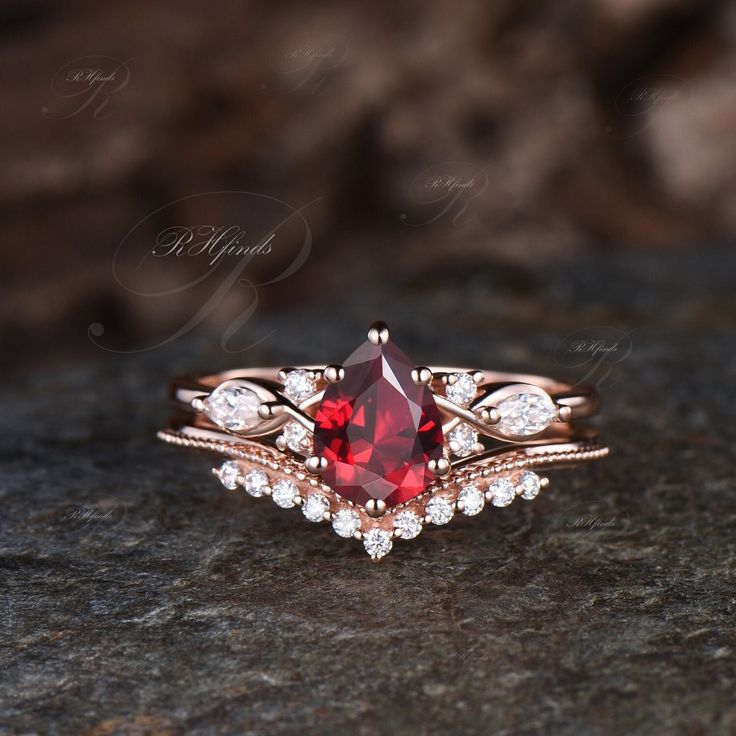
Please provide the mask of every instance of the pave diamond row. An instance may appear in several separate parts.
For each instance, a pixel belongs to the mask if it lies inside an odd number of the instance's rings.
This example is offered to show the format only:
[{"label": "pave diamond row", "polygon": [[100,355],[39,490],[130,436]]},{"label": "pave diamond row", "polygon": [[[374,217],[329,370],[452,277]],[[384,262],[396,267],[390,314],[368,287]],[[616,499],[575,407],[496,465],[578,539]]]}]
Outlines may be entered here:
[{"label": "pave diamond row", "polygon": [[[470,517],[480,513],[487,504],[499,507],[507,506],[518,496],[526,500],[535,498],[548,481],[529,468],[566,462],[599,458],[607,454],[607,448],[595,445],[585,449],[522,455],[510,458],[489,466],[458,472],[451,482],[447,480],[435,486],[421,497],[426,499],[423,514],[406,507],[410,504],[399,505],[381,520],[370,519],[350,504],[340,499],[325,485],[303,473],[296,459],[281,456],[265,448],[256,450],[253,446],[191,438],[169,429],[158,433],[159,438],[169,443],[213,451],[229,457],[213,472],[230,491],[241,488],[252,497],[270,496],[280,508],[300,507],[305,518],[313,522],[330,521],[336,534],[344,538],[352,537],[362,540],[366,550],[374,560],[389,553],[396,538],[410,540],[419,535],[426,524],[445,525],[459,512]],[[309,486],[309,490],[303,491],[296,481]],[[242,461],[259,466],[246,469]],[[457,491],[455,501],[453,497],[453,486]],[[332,502],[336,505],[335,512],[331,511]]]},{"label": "pave diamond row", "polygon": [[334,531],[340,536],[346,538],[355,537],[362,538],[367,552],[375,559],[385,556],[392,548],[394,537],[410,540],[418,536],[424,524],[444,525],[450,522],[457,511],[472,517],[482,511],[486,501],[500,507],[509,505],[517,495],[529,501],[537,496],[545,480],[532,471],[527,470],[515,475],[499,477],[492,482],[484,493],[477,484],[462,486],[455,502],[443,495],[434,495],[426,504],[424,518],[411,510],[404,510],[394,515],[392,530],[374,527],[362,532],[360,514],[352,508],[343,508],[333,514],[330,510],[330,502],[326,495],[315,491],[302,498],[297,483],[287,478],[278,479],[272,486],[266,472],[258,467],[243,473],[239,461],[227,460],[212,471],[226,488],[233,491],[242,486],[248,494],[255,497],[269,495],[280,508],[291,508],[298,505],[307,519],[312,522],[331,521]]}]

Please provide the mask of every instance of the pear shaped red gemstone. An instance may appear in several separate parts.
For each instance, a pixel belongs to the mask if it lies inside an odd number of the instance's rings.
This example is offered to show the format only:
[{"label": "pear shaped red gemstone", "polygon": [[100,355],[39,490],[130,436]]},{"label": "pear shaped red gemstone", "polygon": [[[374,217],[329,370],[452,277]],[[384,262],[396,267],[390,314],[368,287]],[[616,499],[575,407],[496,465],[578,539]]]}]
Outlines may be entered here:
[{"label": "pear shaped red gemstone", "polygon": [[322,479],[341,496],[362,505],[371,500],[383,500],[388,507],[405,502],[422,493],[434,477],[428,469],[428,461],[442,457],[443,437],[440,413],[428,386],[415,384],[411,375],[413,365],[392,342],[376,345],[368,341],[359,347],[343,364],[345,374],[341,381],[327,387],[315,417],[314,444],[315,453],[327,459],[328,463]]}]

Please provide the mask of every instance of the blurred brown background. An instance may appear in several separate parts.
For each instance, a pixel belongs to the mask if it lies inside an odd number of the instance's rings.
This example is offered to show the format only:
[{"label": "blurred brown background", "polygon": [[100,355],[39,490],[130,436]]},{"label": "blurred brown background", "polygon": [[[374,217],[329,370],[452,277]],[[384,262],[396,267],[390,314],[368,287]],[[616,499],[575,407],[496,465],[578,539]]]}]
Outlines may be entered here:
[{"label": "blurred brown background", "polygon": [[[651,249],[653,273],[675,250],[731,243],[736,231],[736,6],[725,1],[659,0],[537,3],[533,2],[289,3],[69,2],[61,5],[28,0],[1,4],[3,93],[0,202],[3,224],[0,341],[21,366],[101,352],[86,333],[91,324],[104,325],[98,341],[111,350],[144,349],[183,331],[221,331],[253,306],[254,316],[309,311],[337,315],[344,300],[366,300],[366,323],[391,311],[391,296],[408,295],[418,314],[428,294],[447,287],[457,297],[466,287],[512,289],[533,320],[535,292],[524,279],[528,269],[579,257]],[[238,258],[224,257],[216,273],[205,257],[149,257],[158,237],[172,227],[237,224],[252,244],[284,216],[280,202],[302,210],[308,229],[290,228],[271,253],[252,258],[241,277],[261,287],[224,283]],[[249,197],[191,196],[225,190],[250,192]]]}]

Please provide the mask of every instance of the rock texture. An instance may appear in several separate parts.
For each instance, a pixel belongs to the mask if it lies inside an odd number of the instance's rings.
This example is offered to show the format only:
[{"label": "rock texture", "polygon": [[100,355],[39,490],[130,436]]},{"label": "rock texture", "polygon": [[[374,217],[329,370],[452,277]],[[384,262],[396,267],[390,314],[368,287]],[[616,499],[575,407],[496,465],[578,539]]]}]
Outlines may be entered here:
[{"label": "rock texture", "polygon": [[[734,529],[736,524],[734,391],[736,318],[733,311],[734,255],[726,249],[702,248],[663,259],[643,254],[611,255],[527,271],[444,269],[417,291],[407,270],[386,278],[372,291],[358,289],[336,317],[311,301],[288,319],[261,312],[248,330],[276,333],[243,356],[223,356],[215,336],[183,339],[140,356],[112,356],[14,379],[3,401],[1,702],[0,733],[102,736],[117,734],[439,734],[597,736],[724,735],[735,733]],[[209,476],[210,459],[158,443],[153,434],[166,418],[164,380],[176,371],[238,363],[290,363],[338,360],[362,340],[368,322],[386,318],[416,363],[453,362],[581,375],[591,366],[565,367],[559,347],[575,329],[600,324],[630,333],[633,349],[600,380],[606,407],[601,424],[614,454],[599,464],[552,473],[552,485],[538,499],[453,522],[396,547],[381,563],[371,564],[361,547],[267,501],[225,491]]]}]

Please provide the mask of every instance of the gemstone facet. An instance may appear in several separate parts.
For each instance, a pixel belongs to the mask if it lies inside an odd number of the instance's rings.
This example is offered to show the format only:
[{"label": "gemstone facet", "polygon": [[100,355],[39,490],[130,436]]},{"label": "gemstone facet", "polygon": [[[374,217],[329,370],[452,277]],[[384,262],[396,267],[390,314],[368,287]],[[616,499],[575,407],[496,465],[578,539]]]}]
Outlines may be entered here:
[{"label": "gemstone facet", "polygon": [[309,441],[307,429],[297,422],[288,422],[283,429],[283,435],[287,445],[293,452],[305,453],[309,448]]},{"label": "gemstone facet", "polygon": [[329,511],[329,502],[326,497],[320,494],[313,494],[308,496],[302,508],[303,515],[310,521],[315,522],[325,521],[325,516]]},{"label": "gemstone facet", "polygon": [[470,485],[463,488],[458,495],[458,501],[462,502],[463,506],[463,514],[471,516],[478,514],[483,508],[485,500],[483,495],[476,486]]},{"label": "gemstone facet", "polygon": [[284,392],[287,397],[298,404],[311,396],[315,391],[315,379],[311,372],[303,369],[296,369],[288,372],[284,381]]},{"label": "gemstone facet", "polygon": [[241,431],[253,428],[261,421],[257,411],[260,401],[255,392],[242,386],[232,385],[225,385],[215,389],[204,402],[204,412],[213,422],[219,426],[231,431]]},{"label": "gemstone facet", "polygon": [[290,508],[296,505],[298,493],[298,489],[296,485],[293,481],[286,479],[281,479],[275,483],[272,489],[272,498],[275,503],[282,508]]},{"label": "gemstone facet", "polygon": [[422,529],[422,524],[418,515],[410,511],[402,511],[397,514],[394,520],[394,529],[402,539],[407,540],[412,539],[419,535]]},{"label": "gemstone facet", "polygon": [[531,500],[537,496],[541,487],[541,480],[539,476],[532,471],[527,470],[522,473],[517,480],[517,491],[522,491],[518,494],[525,500]]},{"label": "gemstone facet", "polygon": [[223,486],[230,490],[235,490],[238,486],[238,480],[240,473],[240,469],[238,463],[235,461],[224,461],[220,467],[217,474]]},{"label": "gemstone facet", "polygon": [[265,489],[269,483],[268,477],[264,471],[259,469],[251,469],[245,476],[244,483],[244,487],[247,493],[254,497],[259,497],[263,495]]},{"label": "gemstone facet", "polygon": [[448,523],[453,517],[453,510],[452,505],[448,499],[441,496],[436,496],[427,503],[426,512],[433,524],[438,525],[443,525]]},{"label": "gemstone facet", "polygon": [[454,403],[463,406],[468,406],[472,401],[476,394],[477,388],[472,376],[468,373],[454,373],[455,382],[446,386],[445,392],[448,399]]},{"label": "gemstone facet", "polygon": [[449,432],[448,439],[451,451],[459,457],[466,457],[472,454],[475,446],[478,441],[478,434],[469,424],[461,423]]},{"label": "gemstone facet", "polygon": [[492,505],[499,507],[503,507],[511,504],[515,496],[515,488],[512,482],[507,478],[499,478],[490,483],[489,490],[492,495]]},{"label": "gemstone facet", "polygon": [[374,558],[381,558],[390,552],[393,546],[389,532],[378,528],[373,528],[366,533],[364,540],[364,546],[369,555]]},{"label": "gemstone facet", "polygon": [[556,414],[556,407],[549,396],[532,393],[519,393],[511,396],[499,402],[496,407],[501,418],[496,427],[502,434],[521,436],[528,436],[536,434],[544,430],[554,421]]},{"label": "gemstone facet", "polygon": [[413,365],[393,343],[374,344],[369,341],[360,346],[344,363],[344,379],[326,388],[315,417],[314,452],[329,461],[322,479],[344,498],[362,505],[371,500],[383,500],[388,507],[405,502],[422,493],[434,478],[427,466],[431,459],[441,459],[443,438],[440,414],[428,385],[416,385],[411,376]]},{"label": "gemstone facet", "polygon": [[332,525],[335,532],[340,536],[344,538],[350,538],[360,529],[361,525],[360,517],[358,513],[351,509],[342,509],[335,514],[332,521]]}]

